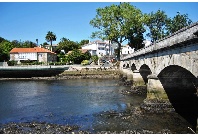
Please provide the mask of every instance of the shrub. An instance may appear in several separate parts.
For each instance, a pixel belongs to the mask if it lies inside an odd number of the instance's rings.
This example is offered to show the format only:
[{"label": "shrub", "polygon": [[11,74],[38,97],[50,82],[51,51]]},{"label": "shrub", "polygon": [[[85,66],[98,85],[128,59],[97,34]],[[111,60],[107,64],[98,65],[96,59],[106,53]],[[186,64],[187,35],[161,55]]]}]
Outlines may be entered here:
[{"label": "shrub", "polygon": [[91,55],[91,58],[95,64],[99,63],[97,62],[99,58],[98,57],[97,55],[93,55],[92,57]]},{"label": "shrub", "polygon": [[9,61],[7,62],[8,66],[12,66],[17,65],[17,61],[11,60],[13,61]]},{"label": "shrub", "polygon": [[83,60],[81,63],[81,65],[89,65],[89,60]]}]

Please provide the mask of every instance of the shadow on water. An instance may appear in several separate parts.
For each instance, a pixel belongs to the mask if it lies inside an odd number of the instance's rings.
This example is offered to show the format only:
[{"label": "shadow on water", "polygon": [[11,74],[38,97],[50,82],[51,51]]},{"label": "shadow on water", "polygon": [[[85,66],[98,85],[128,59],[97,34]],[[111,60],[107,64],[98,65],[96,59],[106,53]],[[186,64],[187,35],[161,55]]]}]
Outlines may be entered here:
[{"label": "shadow on water", "polygon": [[191,73],[185,69],[181,67],[177,66],[170,66],[166,68],[159,74],[159,76],[158,77],[162,84],[167,94],[170,101],[175,109],[175,111],[188,121],[192,126],[191,128],[195,131],[196,131],[197,120],[198,116],[198,104],[197,87],[198,83],[197,82],[197,78]]},{"label": "shadow on water", "polygon": [[65,71],[65,68],[48,68],[44,69],[32,69],[28,70],[27,68],[27,70],[23,69],[19,70],[21,69],[11,70],[0,70],[0,77],[3,78],[24,78],[39,77],[46,77],[55,76],[59,74],[60,74]]}]

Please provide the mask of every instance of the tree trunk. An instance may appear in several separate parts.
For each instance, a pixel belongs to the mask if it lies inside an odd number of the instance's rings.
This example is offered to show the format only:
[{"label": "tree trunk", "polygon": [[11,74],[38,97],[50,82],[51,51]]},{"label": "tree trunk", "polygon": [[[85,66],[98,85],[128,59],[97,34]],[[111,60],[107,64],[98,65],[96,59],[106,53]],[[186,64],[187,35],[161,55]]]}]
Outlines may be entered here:
[{"label": "tree trunk", "polygon": [[118,49],[117,58],[119,62],[120,60],[120,55],[121,43],[118,43]]},{"label": "tree trunk", "polygon": [[51,52],[52,50],[52,40],[49,42],[51,42],[50,49]]}]

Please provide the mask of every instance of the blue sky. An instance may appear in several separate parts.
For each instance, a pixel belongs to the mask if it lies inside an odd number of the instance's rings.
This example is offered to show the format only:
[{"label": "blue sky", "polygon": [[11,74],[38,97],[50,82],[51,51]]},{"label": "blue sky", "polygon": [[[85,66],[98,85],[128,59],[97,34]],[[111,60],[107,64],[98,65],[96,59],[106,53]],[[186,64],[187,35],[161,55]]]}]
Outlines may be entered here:
[{"label": "blue sky", "polygon": [[[62,37],[68,38],[73,41],[77,41],[79,42],[84,39],[92,40],[90,37],[91,33],[96,30],[89,24],[90,20],[94,18],[96,14],[96,9],[100,7],[104,7],[113,4],[120,4],[117,2],[56,2],[58,3],[52,2],[0,2],[0,24],[1,28],[0,33],[0,37],[10,40],[14,40],[23,41],[29,40],[34,42],[38,39],[39,44],[46,42],[45,37],[48,31],[51,31],[55,33],[58,39],[54,43],[58,43]],[[151,11],[164,10],[169,17],[175,16],[178,11],[182,14],[188,14],[190,19],[194,22],[198,22],[198,2],[158,2],[132,2],[130,3],[140,9],[144,13],[150,13]]]}]

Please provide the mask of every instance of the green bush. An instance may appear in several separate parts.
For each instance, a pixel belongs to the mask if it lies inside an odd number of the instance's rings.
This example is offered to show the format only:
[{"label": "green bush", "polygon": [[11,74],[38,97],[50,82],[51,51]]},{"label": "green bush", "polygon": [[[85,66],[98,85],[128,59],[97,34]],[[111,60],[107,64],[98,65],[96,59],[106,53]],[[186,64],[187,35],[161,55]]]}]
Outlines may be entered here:
[{"label": "green bush", "polygon": [[97,62],[99,58],[98,57],[97,55],[93,55],[92,57],[91,55],[91,58],[95,64],[99,63]]},{"label": "green bush", "polygon": [[9,61],[7,62],[8,66],[12,66],[17,65],[17,61],[11,60],[13,61]]},{"label": "green bush", "polygon": [[81,65],[89,65],[89,60],[83,60],[81,63]]}]

